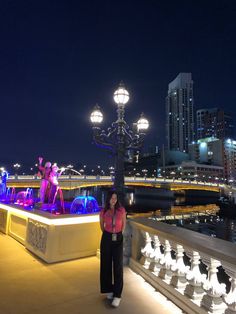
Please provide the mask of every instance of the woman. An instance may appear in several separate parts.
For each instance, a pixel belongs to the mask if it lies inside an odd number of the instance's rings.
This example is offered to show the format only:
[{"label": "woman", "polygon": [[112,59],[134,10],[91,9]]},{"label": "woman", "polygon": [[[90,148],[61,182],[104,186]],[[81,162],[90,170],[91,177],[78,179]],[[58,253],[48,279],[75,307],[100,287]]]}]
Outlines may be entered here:
[{"label": "woman", "polygon": [[100,277],[101,293],[106,293],[108,299],[112,301],[111,306],[118,307],[120,303],[123,286],[123,232],[125,228],[126,222],[126,213],[124,208],[120,204],[118,200],[118,194],[114,191],[109,191],[106,200],[105,207],[100,213],[100,224],[102,232],[103,232],[101,240],[100,251],[100,256],[101,260],[100,265]]}]

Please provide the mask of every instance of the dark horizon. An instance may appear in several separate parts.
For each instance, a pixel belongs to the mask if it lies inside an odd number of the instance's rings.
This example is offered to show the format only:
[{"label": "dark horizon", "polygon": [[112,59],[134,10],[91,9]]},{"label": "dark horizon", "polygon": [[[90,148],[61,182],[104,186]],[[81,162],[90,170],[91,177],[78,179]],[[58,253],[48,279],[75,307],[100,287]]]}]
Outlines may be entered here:
[{"label": "dark horizon", "polygon": [[235,100],[236,46],[236,3],[232,1],[214,1],[191,3],[187,1],[176,2],[132,1],[113,3],[104,0],[97,3],[93,1],[80,2],[60,0],[56,2],[48,0],[38,3],[27,1],[3,1],[1,21],[2,43],[0,54],[0,87],[1,121],[2,131],[0,165],[18,162],[33,165],[41,155],[47,160],[69,163],[112,165],[113,161],[106,153],[92,144],[92,131],[89,117],[94,105],[98,103],[104,112],[104,127],[107,128],[116,118],[116,106],[112,99],[113,93],[122,79],[131,96],[130,102],[127,104],[125,118],[129,124],[136,122],[142,111],[150,122],[150,129],[147,135],[145,146],[156,145],[161,146],[165,140],[165,100],[169,83],[181,72],[191,72],[194,83],[194,95],[195,109],[217,107],[226,111],[236,120]]}]

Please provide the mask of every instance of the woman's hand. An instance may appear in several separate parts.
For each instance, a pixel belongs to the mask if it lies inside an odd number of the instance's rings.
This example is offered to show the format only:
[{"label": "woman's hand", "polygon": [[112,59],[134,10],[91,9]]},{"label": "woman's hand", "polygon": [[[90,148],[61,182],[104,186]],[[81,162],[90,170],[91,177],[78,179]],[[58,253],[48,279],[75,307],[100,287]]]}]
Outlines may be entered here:
[{"label": "woman's hand", "polygon": [[104,221],[102,216],[100,212],[99,218],[101,231],[103,232],[104,230]]}]

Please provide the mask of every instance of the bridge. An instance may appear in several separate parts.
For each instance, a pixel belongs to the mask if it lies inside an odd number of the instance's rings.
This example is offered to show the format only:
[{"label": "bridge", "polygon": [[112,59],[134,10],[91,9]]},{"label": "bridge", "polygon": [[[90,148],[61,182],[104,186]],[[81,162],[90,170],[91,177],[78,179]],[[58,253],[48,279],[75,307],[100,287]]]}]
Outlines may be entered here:
[{"label": "bridge", "polygon": [[[224,184],[219,184],[207,182],[195,181],[190,181],[171,179],[147,177],[125,177],[125,185],[131,187],[145,187],[160,188],[167,189],[172,191],[191,190],[197,190],[219,192],[222,190],[226,191],[232,190],[232,188]],[[113,183],[114,177],[110,176],[88,176],[84,175],[78,176],[75,175],[71,176],[62,175],[59,179],[60,187],[64,190],[73,190],[81,188],[93,187],[98,186],[98,187],[105,186],[110,187]],[[11,176],[8,178],[7,187],[24,188],[40,188],[40,178],[36,176],[28,175],[22,176]]]}]

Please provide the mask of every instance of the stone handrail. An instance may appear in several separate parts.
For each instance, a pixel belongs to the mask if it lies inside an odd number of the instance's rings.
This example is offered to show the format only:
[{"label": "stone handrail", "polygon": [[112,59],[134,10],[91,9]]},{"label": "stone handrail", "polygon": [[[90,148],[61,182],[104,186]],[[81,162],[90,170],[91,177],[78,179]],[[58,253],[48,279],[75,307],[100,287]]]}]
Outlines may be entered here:
[{"label": "stone handrail", "polygon": [[[231,314],[236,313],[236,244],[218,239],[185,229],[163,223],[148,218],[140,217],[139,218],[129,219],[129,234],[132,235],[131,240],[130,267],[141,275],[157,289],[164,294],[187,313],[220,313]],[[227,285],[219,282],[217,274],[220,266],[224,269],[226,280],[228,275],[230,279],[230,283],[226,281]]]}]

